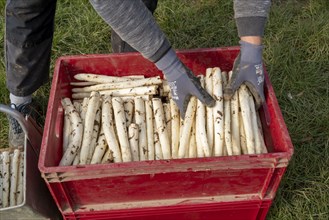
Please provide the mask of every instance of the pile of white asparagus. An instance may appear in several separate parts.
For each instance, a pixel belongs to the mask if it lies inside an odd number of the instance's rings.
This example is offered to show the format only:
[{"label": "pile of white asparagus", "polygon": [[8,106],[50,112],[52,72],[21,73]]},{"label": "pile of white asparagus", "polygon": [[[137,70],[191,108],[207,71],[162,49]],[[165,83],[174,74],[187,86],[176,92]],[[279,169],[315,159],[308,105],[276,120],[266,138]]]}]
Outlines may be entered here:
[{"label": "pile of white asparagus", "polygon": [[97,164],[101,163],[186,158],[198,158],[202,157],[266,153],[267,149],[264,142],[261,123],[251,93],[244,84],[240,87],[231,100],[223,100],[223,89],[232,73],[222,72],[219,67],[207,68],[205,76],[199,75],[201,84],[216,101],[216,105],[210,108],[201,103],[196,97],[191,97],[184,119],[181,119],[179,111],[175,103],[171,98],[169,87],[166,81],[156,77],[145,78],[140,76],[117,77],[84,73],[76,74],[75,78],[79,82],[71,82],[72,90],[72,98],[62,98],[62,105],[65,111],[63,133],[63,156],[60,162],[60,166],[65,166],[83,164]]},{"label": "pile of white asparagus", "polygon": [[22,204],[23,200],[24,193],[23,189],[24,169],[24,153],[17,149],[13,150],[15,151],[10,150],[2,151],[0,154],[0,208],[10,207]]}]

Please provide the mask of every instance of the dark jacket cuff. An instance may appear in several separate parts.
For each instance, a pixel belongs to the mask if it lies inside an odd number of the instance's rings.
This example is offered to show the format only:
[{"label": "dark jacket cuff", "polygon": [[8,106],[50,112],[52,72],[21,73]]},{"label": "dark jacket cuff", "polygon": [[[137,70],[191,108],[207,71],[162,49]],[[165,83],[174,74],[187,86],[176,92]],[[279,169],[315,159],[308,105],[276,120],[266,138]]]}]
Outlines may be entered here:
[{"label": "dark jacket cuff", "polygon": [[166,39],[165,39],[160,47],[156,52],[155,54],[150,57],[147,58],[154,63],[156,62],[166,54],[169,50],[170,48],[171,50],[171,46],[168,40]]},{"label": "dark jacket cuff", "polygon": [[265,26],[266,20],[268,18],[264,17],[238,17],[240,18],[236,18],[236,23],[239,37],[244,36],[259,36],[263,37],[264,33]]}]

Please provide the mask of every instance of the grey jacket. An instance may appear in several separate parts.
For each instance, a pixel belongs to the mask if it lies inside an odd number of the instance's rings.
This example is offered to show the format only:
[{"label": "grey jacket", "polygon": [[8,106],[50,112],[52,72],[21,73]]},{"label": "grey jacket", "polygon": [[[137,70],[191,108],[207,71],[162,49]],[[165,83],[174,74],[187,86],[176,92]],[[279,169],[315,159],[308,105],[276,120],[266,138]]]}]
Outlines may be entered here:
[{"label": "grey jacket", "polygon": [[[121,38],[142,54],[146,58],[154,62],[158,61],[171,47],[167,39],[156,23],[152,15],[140,0],[89,0],[97,12],[112,28]],[[271,2],[270,0],[234,0],[234,9],[236,22],[239,36],[263,36],[266,19],[268,15]]]}]

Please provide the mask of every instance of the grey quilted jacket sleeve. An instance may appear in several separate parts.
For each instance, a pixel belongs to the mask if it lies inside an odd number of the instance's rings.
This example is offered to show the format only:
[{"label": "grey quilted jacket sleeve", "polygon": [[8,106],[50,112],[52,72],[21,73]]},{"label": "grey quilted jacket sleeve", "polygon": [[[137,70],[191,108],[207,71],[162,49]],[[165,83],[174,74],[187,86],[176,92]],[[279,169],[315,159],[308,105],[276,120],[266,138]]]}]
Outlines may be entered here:
[{"label": "grey quilted jacket sleeve", "polygon": [[265,25],[269,12],[271,4],[271,0],[234,0],[234,13],[239,36],[263,36],[264,34]]}]

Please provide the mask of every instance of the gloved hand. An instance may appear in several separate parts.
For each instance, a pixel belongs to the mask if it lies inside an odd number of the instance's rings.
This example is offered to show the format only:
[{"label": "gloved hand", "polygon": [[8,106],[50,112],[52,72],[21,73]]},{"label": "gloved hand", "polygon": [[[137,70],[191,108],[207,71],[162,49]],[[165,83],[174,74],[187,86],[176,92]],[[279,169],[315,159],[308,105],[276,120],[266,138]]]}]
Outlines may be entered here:
[{"label": "gloved hand", "polygon": [[264,77],[262,59],[262,54],[263,46],[251,44],[243,41],[240,41],[241,48],[240,53],[236,59],[233,66],[233,70],[232,77],[228,84],[224,89],[224,98],[227,99],[231,99],[231,98],[235,92],[240,86],[243,82],[248,87],[255,99],[257,109],[265,102],[264,89]]},{"label": "gloved hand", "polygon": [[210,107],[215,105],[215,100],[202,88],[198,79],[177,57],[175,52],[171,49],[165,56],[155,63],[158,69],[162,70],[167,80],[170,87],[173,100],[175,101],[180,110],[180,115],[184,119],[186,110],[189,100],[191,96],[196,96],[201,102]]},{"label": "gloved hand", "polygon": [[228,84],[224,89],[224,97],[226,100],[231,98],[235,92],[240,86],[243,83],[248,87],[253,96],[255,100],[256,108],[258,109],[263,106],[265,116],[267,124],[270,124],[270,118],[266,103],[265,104],[264,85],[264,81],[265,79],[263,70],[262,55],[263,46],[240,41],[241,48],[240,53],[236,59],[233,66],[233,71],[231,79]]}]

